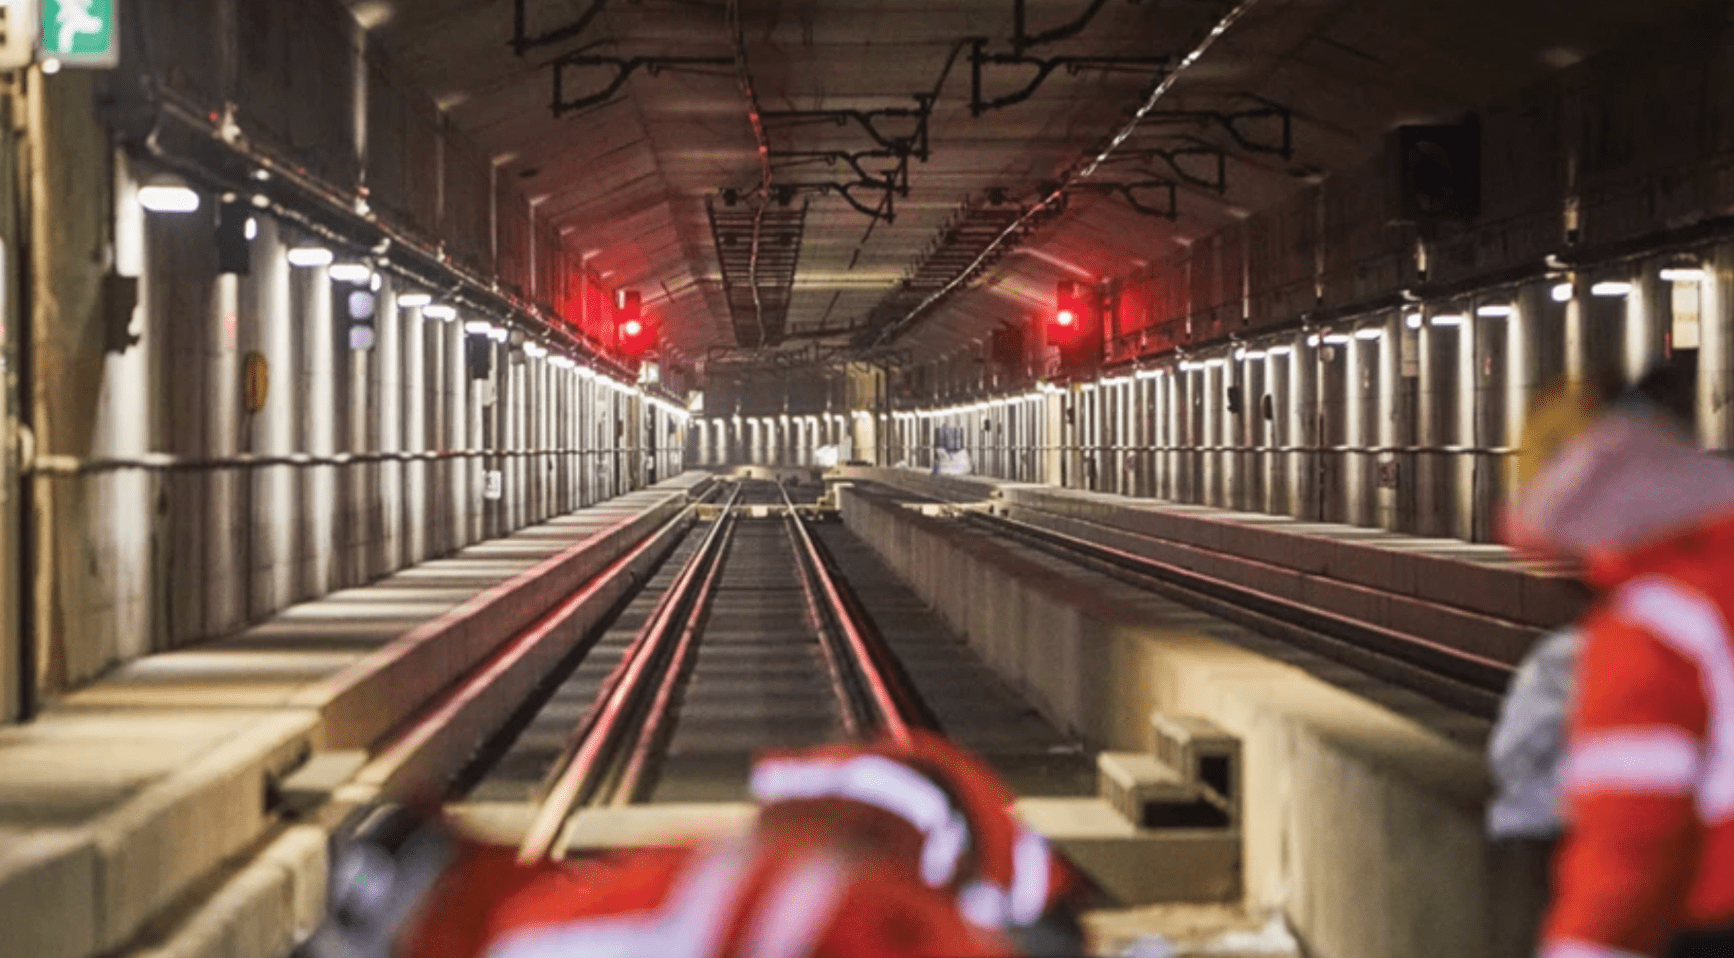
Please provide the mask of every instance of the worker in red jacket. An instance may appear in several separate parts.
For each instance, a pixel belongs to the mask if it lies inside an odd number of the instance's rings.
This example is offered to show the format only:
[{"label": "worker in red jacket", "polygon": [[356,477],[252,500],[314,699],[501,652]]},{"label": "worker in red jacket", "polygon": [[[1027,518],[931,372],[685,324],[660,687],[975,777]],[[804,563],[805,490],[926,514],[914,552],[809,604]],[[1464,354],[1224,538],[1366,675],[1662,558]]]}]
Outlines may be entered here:
[{"label": "worker in red jacket", "polygon": [[950,898],[902,873],[881,859],[861,859],[822,844],[756,833],[741,839],[624,851],[574,863],[520,862],[517,848],[468,842],[436,821],[393,809],[342,844],[335,855],[327,922],[299,952],[299,958],[1020,958],[1006,939],[963,922]]},{"label": "worker in red jacket", "polygon": [[1701,453],[1687,430],[1639,395],[1604,404],[1582,389],[1553,394],[1533,415],[1505,519],[1509,542],[1525,550],[1576,560],[1599,594],[1582,624],[1584,638],[1577,693],[1562,772],[1569,832],[1556,865],[1556,894],[1545,929],[1544,958],[1734,955],[1734,641],[1734,464]]},{"label": "worker in red jacket", "polygon": [[755,799],[761,803],[760,829],[775,833],[789,833],[887,858],[927,885],[955,896],[959,910],[976,925],[1009,933],[1027,955],[1082,955],[1084,941],[1074,905],[1082,884],[1042,837],[1024,825],[1014,812],[1014,795],[986,764],[937,735],[916,731],[905,744],[887,738],[867,745],[832,745],[800,752],[769,753],[756,761],[750,780]]}]

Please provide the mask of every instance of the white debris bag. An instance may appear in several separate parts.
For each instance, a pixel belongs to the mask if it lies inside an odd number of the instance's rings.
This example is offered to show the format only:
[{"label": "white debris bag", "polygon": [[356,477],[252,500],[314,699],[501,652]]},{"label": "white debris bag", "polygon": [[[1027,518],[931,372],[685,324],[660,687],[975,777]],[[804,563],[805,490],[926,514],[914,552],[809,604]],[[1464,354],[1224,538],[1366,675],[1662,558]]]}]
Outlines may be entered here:
[{"label": "white debris bag", "polygon": [[1497,792],[1487,811],[1487,830],[1493,838],[1544,838],[1556,836],[1564,829],[1560,779],[1582,636],[1574,627],[1552,632],[1535,646],[1516,672],[1489,743],[1489,762]]}]

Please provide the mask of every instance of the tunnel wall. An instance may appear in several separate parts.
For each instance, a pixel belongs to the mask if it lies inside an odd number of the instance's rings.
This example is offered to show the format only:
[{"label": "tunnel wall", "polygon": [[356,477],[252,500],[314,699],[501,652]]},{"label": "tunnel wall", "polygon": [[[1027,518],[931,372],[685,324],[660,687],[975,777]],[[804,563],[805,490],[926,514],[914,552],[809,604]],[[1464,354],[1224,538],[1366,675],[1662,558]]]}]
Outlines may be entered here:
[{"label": "tunnel wall", "polygon": [[[465,331],[465,322],[487,318],[464,312],[445,322],[395,303],[405,281],[381,274],[378,289],[332,281],[328,267],[292,267],[286,251],[307,238],[291,225],[260,215],[249,275],[218,274],[208,219],[142,212],[130,161],[105,148],[97,128],[71,129],[43,140],[73,156],[72,137],[99,160],[67,178],[112,174],[113,192],[92,200],[81,224],[39,259],[53,290],[100,290],[103,282],[84,250],[111,211],[117,268],[140,279],[131,329],[140,339],[122,352],[106,352],[100,302],[94,294],[41,296],[37,304],[36,432],[46,467],[35,474],[42,555],[37,601],[38,673],[44,694],[72,687],[125,659],[226,635],[284,608],[629,491],[679,472],[683,441],[673,413],[604,376]],[[352,346],[344,300],[357,291],[377,296],[374,340],[366,349]],[[488,374],[473,379],[464,353],[475,342],[487,351]],[[248,368],[263,370],[262,405],[246,406]]]},{"label": "tunnel wall", "polygon": [[[1674,355],[1696,371],[1694,402],[1699,438],[1708,449],[1734,450],[1734,176],[1734,72],[1728,69],[1734,34],[1722,8],[1710,3],[1700,16],[1553,73],[1476,111],[1480,124],[1480,204],[1471,218],[1415,222],[1397,208],[1403,191],[1393,142],[1360,164],[1309,184],[1281,203],[1197,239],[1105,284],[1103,371],[1057,371],[1048,359],[1014,369],[989,351],[946,356],[900,372],[891,390],[901,414],[886,462],[930,467],[934,426],[963,426],[975,472],[998,477],[1482,541],[1490,538],[1530,399],[1552,379],[1610,371],[1629,382],[1656,359]],[[1661,269],[1684,264],[1703,269],[1701,280],[1664,281]],[[1043,375],[1062,385],[1057,395],[1025,390]],[[1624,295],[1597,296],[1596,285],[1629,283]],[[1007,308],[1004,322],[1023,322],[1022,309]],[[1510,307],[1510,316],[1480,315],[1487,307]],[[1239,412],[1230,409],[1229,388],[1240,390]]]}]

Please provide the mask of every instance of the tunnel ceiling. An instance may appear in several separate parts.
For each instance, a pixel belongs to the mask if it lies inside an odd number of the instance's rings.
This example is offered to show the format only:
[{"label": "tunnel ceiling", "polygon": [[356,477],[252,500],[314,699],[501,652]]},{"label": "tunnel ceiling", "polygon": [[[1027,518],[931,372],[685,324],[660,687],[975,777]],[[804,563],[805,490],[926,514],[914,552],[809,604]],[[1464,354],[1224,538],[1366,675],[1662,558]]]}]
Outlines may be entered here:
[{"label": "tunnel ceiling", "polygon": [[[931,96],[925,158],[907,162],[907,196],[894,195],[894,220],[870,218],[835,192],[797,191],[787,209],[800,210],[799,254],[781,348],[848,345],[848,329],[869,320],[965,200],[982,206],[997,189],[1009,203],[1025,201],[1123,123],[1151,87],[1156,67],[1131,62],[1073,71],[1061,65],[1026,100],[972,116],[971,37],[990,55],[1013,54],[1014,0],[748,0],[739,8],[743,57],[737,59],[730,5],[704,0],[527,0],[524,35],[539,38],[591,17],[580,33],[515,54],[514,0],[346,0],[396,69],[421,86],[530,198],[611,287],[637,288],[664,323],[666,343],[688,359],[755,339],[750,287],[745,329],[730,306],[716,244],[740,241],[713,226],[711,213],[750,211],[763,175],[740,66],[755,92],[773,159],[772,188],[858,180],[861,173],[822,154],[886,151],[856,119],[776,116],[797,111],[919,111],[918,94]],[[1189,151],[1173,158],[1195,182],[1180,182],[1174,220],[1139,213],[1121,194],[1085,192],[971,286],[912,324],[896,345],[920,356],[942,355],[986,336],[999,323],[1048,305],[1056,279],[1117,276],[1282,198],[1312,178],[1365,160],[1395,124],[1449,118],[1694,7],[1696,0],[1261,0],[1176,84],[1161,108],[1229,114],[1280,106],[1292,116],[1292,153],[1265,152],[1280,143],[1279,119],[1247,117],[1239,144],[1221,122],[1146,124],[1125,149]],[[1227,7],[1202,0],[1107,0],[1077,35],[1027,48],[1028,58],[1149,58],[1189,51]],[[554,60],[566,57],[697,59],[664,70],[634,69],[614,96],[558,117],[552,112]],[[1086,14],[1093,0],[1028,0],[1025,36],[1051,31]],[[1167,159],[1152,155],[1103,168],[1096,181],[1125,184],[1177,177]],[[609,86],[615,66],[577,63],[561,71],[565,99],[580,100]],[[1007,96],[1029,81],[1035,68],[991,63],[983,69],[983,100]],[[876,127],[893,145],[916,132],[913,117],[884,115]],[[898,164],[893,158],[868,156],[859,171],[875,179]],[[885,191],[860,187],[850,192],[864,207],[879,209]],[[1210,149],[1225,153],[1224,191],[1218,194]],[[1146,207],[1166,207],[1165,189],[1134,193]],[[737,190],[737,207],[725,206],[723,190]]]}]

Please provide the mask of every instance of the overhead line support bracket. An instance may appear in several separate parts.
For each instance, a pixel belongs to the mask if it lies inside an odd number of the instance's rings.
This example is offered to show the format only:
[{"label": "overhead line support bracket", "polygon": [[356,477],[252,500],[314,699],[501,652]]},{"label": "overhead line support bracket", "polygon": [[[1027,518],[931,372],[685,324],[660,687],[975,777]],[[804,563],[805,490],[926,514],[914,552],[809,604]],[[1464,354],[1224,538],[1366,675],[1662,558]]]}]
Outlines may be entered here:
[{"label": "overhead line support bracket", "polygon": [[[650,76],[702,67],[733,66],[734,60],[727,58],[679,57],[637,57],[625,58],[591,55],[569,55],[553,61],[553,94],[551,109],[556,118],[607,101],[619,91],[633,73],[642,67]],[[614,79],[601,91],[568,100],[564,98],[564,70],[594,66],[612,67],[615,71]]]}]

